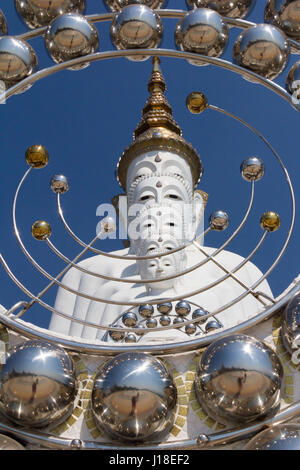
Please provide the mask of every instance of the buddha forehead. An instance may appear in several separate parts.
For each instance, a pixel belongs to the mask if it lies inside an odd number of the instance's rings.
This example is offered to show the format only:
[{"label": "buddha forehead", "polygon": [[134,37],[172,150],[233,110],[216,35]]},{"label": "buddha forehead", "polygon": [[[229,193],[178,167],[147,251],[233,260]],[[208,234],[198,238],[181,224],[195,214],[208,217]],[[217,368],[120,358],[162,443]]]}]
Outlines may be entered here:
[{"label": "buddha forehead", "polygon": [[127,188],[130,188],[134,180],[139,177],[144,175],[159,174],[163,176],[172,175],[180,175],[192,189],[193,187],[193,182],[191,170],[189,165],[184,158],[177,154],[166,151],[149,151],[151,152],[144,153],[138,156],[129,166],[127,174]]}]

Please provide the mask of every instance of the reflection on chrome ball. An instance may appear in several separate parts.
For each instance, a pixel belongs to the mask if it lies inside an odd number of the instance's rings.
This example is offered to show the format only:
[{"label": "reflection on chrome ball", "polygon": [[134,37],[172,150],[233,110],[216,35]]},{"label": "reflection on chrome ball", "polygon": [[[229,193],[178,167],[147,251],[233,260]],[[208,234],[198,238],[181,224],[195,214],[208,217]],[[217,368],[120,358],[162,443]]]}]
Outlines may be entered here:
[{"label": "reflection on chrome ball", "polygon": [[[203,8],[187,13],[179,22],[176,28],[175,35],[175,42],[178,49],[181,50],[211,57],[220,57],[224,51],[228,38],[228,28],[222,17],[217,13],[215,11]],[[187,60],[194,65],[204,65],[204,62],[194,59],[196,60]]]},{"label": "reflection on chrome ball", "polygon": [[[1,59],[0,64],[0,78],[5,84],[8,89],[20,81],[32,75],[37,70],[38,64],[38,59],[32,47],[28,43],[23,40],[18,39],[11,36],[0,37],[0,55]],[[21,91],[25,91],[25,87],[24,89]]]},{"label": "reflection on chrome ball", "polygon": [[255,0],[186,0],[186,3],[189,9],[198,8],[210,8],[216,11],[220,14],[224,16],[235,18],[243,18],[249,13],[255,2]]},{"label": "reflection on chrome ball", "polygon": [[0,378],[0,410],[10,420],[20,425],[36,427],[44,427],[54,423],[68,415],[72,408],[76,390],[76,382],[73,364],[69,356],[62,348],[44,341],[32,340],[16,346],[8,353],[7,360],[2,368]]},{"label": "reflection on chrome ball", "polygon": [[258,434],[249,441],[243,449],[244,450],[283,450],[281,451],[290,450],[300,450],[300,425],[295,423],[289,423],[274,426],[271,428],[263,431]]},{"label": "reflection on chrome ball", "polygon": [[[295,351],[295,353],[300,346],[300,292],[298,292],[288,303],[284,310],[283,318],[282,323],[282,328],[281,332],[283,341],[286,348],[291,354]],[[292,347],[295,342],[296,348]]]},{"label": "reflection on chrome ball", "polygon": [[268,0],[265,10],[265,21],[273,24],[278,27],[287,35],[297,40],[300,39],[300,0]]},{"label": "reflection on chrome ball", "polygon": [[243,31],[238,37],[235,43],[234,48],[233,55],[235,63],[260,75],[271,80],[276,78],[282,72],[286,65],[290,51],[290,46],[285,36],[279,29],[274,26],[265,24],[259,24]]},{"label": "reflection on chrome ball", "polygon": [[[149,8],[143,5],[129,5],[113,18],[110,31],[112,40],[117,49],[123,50],[126,49],[134,49],[157,48],[162,38],[163,26],[159,16]],[[128,56],[128,59],[136,61],[146,60],[149,56]]]},{"label": "reflection on chrome ball", "polygon": [[275,412],[279,404],[281,383],[283,375],[283,371],[279,358],[271,348],[262,342],[252,337],[240,334],[225,337],[212,343],[203,354],[199,363],[195,381],[196,394],[200,403],[210,416],[221,422],[247,423],[271,414]]},{"label": "reflection on chrome ball", "polygon": [[92,408],[97,426],[115,438],[134,441],[160,437],[167,432],[172,424],[172,414],[176,405],[177,392],[171,376],[161,361],[149,355],[141,353],[125,353],[117,356],[104,364],[95,379],[92,394]]},{"label": "reflection on chrome ball", "polygon": [[166,0],[104,0],[104,3],[108,10],[115,11],[119,11],[128,6],[133,4],[137,4],[144,5],[152,9],[158,9],[165,8],[167,5],[168,1]]},{"label": "reflection on chrome ball", "polygon": [[1,9],[0,11],[0,35],[6,35],[7,33],[7,25],[5,17]]},{"label": "reflection on chrome ball", "polygon": [[46,0],[15,0],[15,6],[17,11],[28,27],[33,29],[36,28],[46,26],[55,18],[60,15],[71,12],[84,12],[86,1],[84,0],[52,0],[54,1]]},{"label": "reflection on chrome ball", "polygon": [[[51,22],[47,29],[45,36],[45,41],[46,47],[51,57],[56,63],[60,63],[80,57],[88,55],[95,52],[98,48],[99,43],[98,36],[98,32],[95,26],[87,20],[84,16],[74,13],[70,13],[58,17]],[[84,68],[88,66],[88,62],[70,67],[71,70],[76,70]]]}]

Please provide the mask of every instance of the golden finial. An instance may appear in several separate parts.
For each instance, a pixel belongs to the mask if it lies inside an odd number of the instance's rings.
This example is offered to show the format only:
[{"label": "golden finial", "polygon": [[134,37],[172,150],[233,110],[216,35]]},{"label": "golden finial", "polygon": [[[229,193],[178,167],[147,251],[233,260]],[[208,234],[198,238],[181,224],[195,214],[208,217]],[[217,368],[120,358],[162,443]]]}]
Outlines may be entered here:
[{"label": "golden finial", "polygon": [[182,132],[172,115],[172,109],[167,100],[164,94],[166,87],[165,81],[160,68],[160,61],[159,57],[154,57],[152,61],[153,65],[151,76],[148,85],[148,90],[150,95],[143,109],[143,116],[134,133],[134,137],[135,139],[148,129],[160,127],[172,131],[181,136]]}]

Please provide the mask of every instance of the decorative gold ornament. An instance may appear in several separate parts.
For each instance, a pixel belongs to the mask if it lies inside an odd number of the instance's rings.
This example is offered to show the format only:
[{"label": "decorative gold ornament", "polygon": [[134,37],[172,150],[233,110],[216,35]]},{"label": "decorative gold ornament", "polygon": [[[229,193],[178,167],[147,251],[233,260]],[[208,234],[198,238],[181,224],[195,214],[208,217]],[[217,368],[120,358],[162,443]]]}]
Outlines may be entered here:
[{"label": "decorative gold ornament", "polygon": [[261,216],[260,223],[261,227],[265,230],[269,232],[277,231],[280,226],[281,221],[280,220],[280,216],[276,213],[272,211],[268,211]]},{"label": "decorative gold ornament", "polygon": [[186,105],[189,111],[194,114],[198,114],[203,112],[208,106],[208,102],[206,97],[203,93],[199,92],[191,92],[188,96],[186,100]]},{"label": "decorative gold ornament", "polygon": [[49,155],[47,150],[44,146],[40,145],[33,145],[28,148],[25,154],[26,161],[28,165],[34,168],[38,169],[42,168],[47,165],[49,159]]},{"label": "decorative gold ornament", "polygon": [[195,187],[200,180],[203,170],[203,166],[197,151],[182,136],[182,132],[179,126],[174,119],[172,113],[172,109],[167,100],[164,94],[166,87],[165,81],[160,68],[160,59],[157,57],[153,57],[153,68],[148,87],[150,95],[143,109],[142,119],[134,132],[134,141],[125,150],[119,160],[116,171],[118,181],[122,187],[126,190],[126,178],[128,169],[131,163],[142,153],[154,150],[164,150],[176,153],[186,160],[190,167]]},{"label": "decorative gold ornament", "polygon": [[46,221],[38,220],[32,226],[32,236],[37,240],[42,241],[50,237],[52,232],[50,224]]}]

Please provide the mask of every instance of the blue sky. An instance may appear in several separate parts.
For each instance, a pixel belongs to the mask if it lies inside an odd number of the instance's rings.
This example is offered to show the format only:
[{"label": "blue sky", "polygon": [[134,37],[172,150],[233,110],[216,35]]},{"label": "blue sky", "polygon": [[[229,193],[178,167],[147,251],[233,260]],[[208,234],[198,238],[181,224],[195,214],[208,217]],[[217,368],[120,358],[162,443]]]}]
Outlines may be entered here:
[{"label": "blue sky", "polygon": [[[49,249],[46,244],[35,241],[30,232],[32,223],[38,219],[49,220],[53,229],[52,242],[68,257],[73,258],[81,249],[64,230],[57,214],[55,196],[49,188],[49,182],[53,174],[62,173],[70,179],[70,190],[62,199],[66,218],[79,237],[87,242],[93,238],[98,220],[96,210],[99,204],[109,202],[111,197],[121,192],[114,175],[115,166],[123,150],[132,141],[132,133],[140,119],[142,108],[148,95],[147,84],[151,70],[151,61],[133,62],[124,58],[100,61],[81,71],[63,71],[39,81],[26,93],[14,96],[1,106],[0,151],[2,161],[1,172],[1,230],[0,235],[1,251],[21,281],[36,294],[48,283],[30,264],[21,252],[13,233],[11,215],[13,196],[19,180],[27,169],[24,156],[27,147],[33,144],[44,144],[50,153],[50,162],[44,169],[31,172],[22,191],[17,213],[20,230],[25,244],[40,264],[54,276],[65,266]],[[246,257],[261,237],[262,231],[259,225],[260,215],[267,210],[274,210],[280,214],[282,221],[281,229],[270,235],[253,260],[264,273],[272,263],[287,233],[291,210],[288,188],[279,166],[269,150],[245,128],[229,119],[210,110],[198,116],[190,114],[185,107],[186,96],[192,91],[202,91],[207,96],[209,103],[222,107],[248,121],[268,138],[280,154],[290,174],[297,198],[299,194],[299,137],[300,115],[289,104],[262,86],[248,82],[236,74],[212,66],[196,67],[181,59],[163,59],[161,65],[167,84],[167,98],[173,109],[174,116],[183,131],[183,136],[199,151],[205,170],[199,188],[210,194],[205,216],[206,227],[210,212],[217,209],[225,210],[230,215],[230,227],[223,233],[211,233],[206,239],[206,245],[217,247],[232,233],[242,217],[248,205],[250,186],[239,174],[240,163],[249,156],[256,155],[263,159],[266,167],[265,177],[257,183],[254,208],[243,230],[228,249]],[[279,295],[299,273],[299,225],[296,220],[296,227],[286,254],[269,279],[274,294]],[[26,298],[1,269],[0,274],[0,303],[8,308]],[[26,27],[16,14],[12,0],[0,0],[0,6],[8,21],[9,34],[16,35],[26,31]],[[51,313],[36,305],[23,318],[47,327]],[[174,49],[174,32],[177,19],[165,19],[162,48]],[[40,69],[51,66],[52,62],[45,50],[43,38],[36,38],[30,42],[38,54]],[[114,49],[109,37],[109,22],[98,24],[101,51]],[[104,13],[106,9],[100,0],[87,0],[87,14]],[[258,23],[263,21],[264,1],[258,1],[249,19]],[[119,240],[98,241],[97,247],[109,251],[121,248],[123,244]],[[240,30],[233,28],[230,32],[230,41],[223,57],[231,61],[233,44]],[[285,70],[276,81],[283,86],[289,69],[298,57],[292,54]],[[187,9],[184,0],[170,0],[168,6],[173,9]],[[56,288],[44,298],[50,303],[54,302]]]}]

